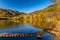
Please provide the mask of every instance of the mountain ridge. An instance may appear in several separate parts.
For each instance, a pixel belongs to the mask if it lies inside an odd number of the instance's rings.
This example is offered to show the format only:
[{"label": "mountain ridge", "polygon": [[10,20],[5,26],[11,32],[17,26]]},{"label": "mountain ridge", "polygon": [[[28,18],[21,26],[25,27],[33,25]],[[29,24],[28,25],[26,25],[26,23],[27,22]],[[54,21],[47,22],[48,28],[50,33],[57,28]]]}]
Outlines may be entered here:
[{"label": "mountain ridge", "polygon": [[[22,14],[26,14],[26,13],[13,10],[8,9],[4,9],[0,8],[0,18],[3,17],[12,17],[16,16],[20,17],[18,15]],[[53,4],[42,10],[38,10],[30,13],[27,15],[32,14],[40,14],[38,13],[42,14],[40,13],[44,14],[43,13],[47,14],[48,12],[51,13],[51,12],[56,13],[57,9],[58,9],[57,6],[59,4],[60,4],[58,1],[57,3]]]}]

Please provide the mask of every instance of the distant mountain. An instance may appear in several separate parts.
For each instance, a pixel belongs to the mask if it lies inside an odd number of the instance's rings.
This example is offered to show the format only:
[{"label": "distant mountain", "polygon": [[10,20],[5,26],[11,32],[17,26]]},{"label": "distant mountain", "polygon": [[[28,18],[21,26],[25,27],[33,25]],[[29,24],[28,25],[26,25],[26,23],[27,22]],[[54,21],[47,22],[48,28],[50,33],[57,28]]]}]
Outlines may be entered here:
[{"label": "distant mountain", "polygon": [[[31,17],[33,15],[40,15],[41,17],[41,15],[45,18],[47,19],[49,17],[55,16],[59,14],[60,12],[59,9],[60,11],[59,3],[60,5],[60,2],[58,2],[54,4],[49,6],[49,7],[46,8],[42,10],[38,10],[34,12],[27,14],[30,15],[31,13]],[[22,14],[25,15],[25,13],[16,11],[15,10],[5,9],[0,8],[0,18],[4,17],[8,18],[6,17],[15,17],[13,16],[17,17],[15,16],[19,17],[21,13]],[[58,10],[58,14],[57,12]],[[57,7],[58,7],[58,8],[57,9]],[[59,16],[60,16],[60,15],[59,15]]]},{"label": "distant mountain", "polygon": [[4,9],[0,8],[0,18],[5,18],[17,16],[23,13],[24,12],[19,12],[14,10],[6,9]]}]

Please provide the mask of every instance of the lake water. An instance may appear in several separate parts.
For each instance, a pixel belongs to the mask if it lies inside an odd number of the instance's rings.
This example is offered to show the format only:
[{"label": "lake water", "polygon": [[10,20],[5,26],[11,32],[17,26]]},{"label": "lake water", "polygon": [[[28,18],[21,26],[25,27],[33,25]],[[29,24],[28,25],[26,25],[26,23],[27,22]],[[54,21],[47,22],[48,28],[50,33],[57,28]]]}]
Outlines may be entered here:
[{"label": "lake water", "polygon": [[13,33],[16,34],[14,33],[21,34],[25,34],[34,33],[42,31],[42,29],[33,27],[32,25],[26,24],[22,24],[20,25],[16,25],[9,28],[0,29],[0,33],[4,33],[4,32],[9,33]]},{"label": "lake water", "polygon": [[[8,22],[1,22],[0,25],[0,33],[9,33],[16,34],[14,33],[21,34],[26,34],[39,32],[44,30],[43,29],[37,28],[29,24],[19,24],[15,25],[17,24],[10,22],[6,23]],[[24,37],[0,37],[0,40],[37,40],[36,36],[26,36]],[[55,36],[47,32],[46,33],[41,35],[42,39],[43,40],[53,40],[54,37]],[[1,24],[2,24],[2,25],[1,26]]]}]

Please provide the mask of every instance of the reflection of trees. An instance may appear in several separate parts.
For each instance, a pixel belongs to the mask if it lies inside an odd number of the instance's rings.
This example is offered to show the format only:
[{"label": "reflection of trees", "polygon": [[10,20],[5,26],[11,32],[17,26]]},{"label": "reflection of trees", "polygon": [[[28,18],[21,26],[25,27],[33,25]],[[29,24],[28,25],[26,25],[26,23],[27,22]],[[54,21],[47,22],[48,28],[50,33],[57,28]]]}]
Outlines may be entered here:
[{"label": "reflection of trees", "polygon": [[9,27],[17,25],[19,23],[12,22],[14,21],[4,20],[0,20],[0,28],[5,28],[11,26]]}]

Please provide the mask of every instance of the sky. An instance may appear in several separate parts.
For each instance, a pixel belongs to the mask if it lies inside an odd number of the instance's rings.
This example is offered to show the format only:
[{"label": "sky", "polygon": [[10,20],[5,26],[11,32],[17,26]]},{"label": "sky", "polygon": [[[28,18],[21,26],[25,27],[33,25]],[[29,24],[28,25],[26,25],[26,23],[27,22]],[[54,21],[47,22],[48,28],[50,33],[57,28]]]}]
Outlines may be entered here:
[{"label": "sky", "polygon": [[37,10],[41,10],[48,7],[49,6],[53,4],[54,3],[49,0],[0,0],[0,8],[6,9],[17,10],[17,11],[22,12],[29,13]]}]

